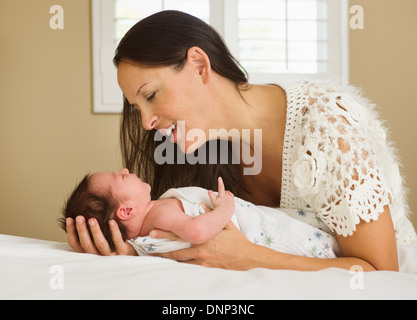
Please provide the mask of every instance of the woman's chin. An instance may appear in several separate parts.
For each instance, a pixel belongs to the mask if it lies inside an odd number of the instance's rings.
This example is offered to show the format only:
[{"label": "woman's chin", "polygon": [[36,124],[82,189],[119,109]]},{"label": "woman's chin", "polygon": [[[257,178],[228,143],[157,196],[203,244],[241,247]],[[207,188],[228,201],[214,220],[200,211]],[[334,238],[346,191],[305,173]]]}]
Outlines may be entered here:
[{"label": "woman's chin", "polygon": [[188,155],[193,153],[199,148],[204,145],[205,142],[198,141],[192,142],[188,142],[188,141],[185,143],[180,143],[176,142],[180,149],[183,153]]},{"label": "woman's chin", "polygon": [[204,144],[198,143],[186,143],[185,146],[185,151],[181,145],[180,147],[183,153],[187,154],[191,154],[195,152],[198,148],[199,148]]},{"label": "woman's chin", "polygon": [[194,128],[187,131],[185,129],[180,131],[176,131],[174,137],[177,144],[181,150],[185,154],[191,154],[195,152],[199,148],[203,146],[207,141],[207,139],[204,131],[198,128]]}]

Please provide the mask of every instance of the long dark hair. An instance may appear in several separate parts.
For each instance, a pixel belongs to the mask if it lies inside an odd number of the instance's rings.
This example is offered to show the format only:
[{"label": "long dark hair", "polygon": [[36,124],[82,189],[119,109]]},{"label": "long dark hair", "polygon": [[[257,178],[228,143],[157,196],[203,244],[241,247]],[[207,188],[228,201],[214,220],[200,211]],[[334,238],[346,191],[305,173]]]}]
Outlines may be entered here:
[{"label": "long dark hair", "polygon": [[[191,15],[177,11],[162,11],[140,21],[129,30],[119,44],[113,61],[116,67],[123,60],[130,60],[144,66],[155,67],[172,66],[178,70],[182,70],[187,58],[187,53],[190,48],[196,46],[204,50],[210,60],[212,70],[233,82],[240,93],[239,88],[248,84],[248,78],[246,72],[232,55],[220,35],[210,26],[203,21]],[[157,198],[168,189],[173,187],[198,186],[209,189],[217,190],[217,177],[221,175],[227,188],[236,194],[240,190],[246,191],[240,166],[235,164],[220,164],[220,160],[213,164],[156,164],[154,157],[155,148],[162,142],[154,140],[155,130],[147,131],[142,127],[141,115],[139,111],[131,106],[124,96],[120,128],[120,139],[123,162],[125,167],[138,175],[152,186],[152,197]],[[218,151],[221,141],[210,141],[201,147],[207,150],[207,159],[209,159],[209,144],[217,144]],[[174,159],[182,152],[179,147],[175,146]],[[229,141],[229,160],[233,150]]]}]

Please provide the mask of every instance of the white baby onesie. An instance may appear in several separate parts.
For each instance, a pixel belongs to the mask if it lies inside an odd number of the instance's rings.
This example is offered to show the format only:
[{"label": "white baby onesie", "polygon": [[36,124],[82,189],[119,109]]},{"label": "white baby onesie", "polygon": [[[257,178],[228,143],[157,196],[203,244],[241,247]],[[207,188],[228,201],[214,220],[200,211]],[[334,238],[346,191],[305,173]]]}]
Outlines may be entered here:
[{"label": "white baby onesie", "polygon": [[[303,212],[291,209],[282,210],[263,206],[257,206],[251,203],[235,197],[235,211],[232,220],[239,230],[252,242],[285,253],[310,257],[325,258],[335,258],[341,255],[340,248],[335,238],[329,234],[329,230],[324,223],[319,220],[314,221],[314,226],[296,219],[297,215],[303,219]],[[195,217],[205,212],[199,203],[204,202],[208,207],[212,207],[207,190],[196,187],[185,187],[187,188],[170,189],[162,195],[159,199],[176,198],[181,201],[186,214]],[[152,253],[160,253],[178,250],[190,247],[191,243],[164,239],[156,239],[146,236],[128,240],[135,249],[139,255],[148,255]]]}]

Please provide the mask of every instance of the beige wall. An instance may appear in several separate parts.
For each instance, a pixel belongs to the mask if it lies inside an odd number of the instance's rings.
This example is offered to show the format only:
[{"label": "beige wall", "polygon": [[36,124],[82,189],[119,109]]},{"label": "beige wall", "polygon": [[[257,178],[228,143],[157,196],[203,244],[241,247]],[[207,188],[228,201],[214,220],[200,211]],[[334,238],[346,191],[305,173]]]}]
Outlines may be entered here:
[{"label": "beige wall", "polygon": [[[46,0],[0,0],[0,142],[1,147],[0,162],[0,233],[55,240],[65,240],[64,232],[58,228],[56,222],[64,200],[75,184],[87,171],[106,170],[117,170],[120,165],[118,142],[118,115],[92,115],[92,102],[90,8],[89,1],[83,0],[50,1]],[[64,30],[53,30],[48,27],[50,18],[49,7],[59,3],[64,7]]]},{"label": "beige wall", "polygon": [[409,205],[415,214],[412,218],[414,224],[417,228],[417,124],[417,101],[414,95],[417,91],[417,0],[350,0],[350,5],[359,4],[363,6],[365,14],[365,23],[364,30],[350,30],[350,83],[361,87],[365,90],[366,96],[375,102],[390,131],[390,136],[398,150],[403,164],[403,172],[406,184],[409,190]]},{"label": "beige wall", "polygon": [[[0,230],[0,234],[10,234],[52,240],[65,241],[65,234],[55,225],[65,197],[72,189],[76,181],[89,171],[119,169],[121,165],[118,146],[118,115],[92,115],[90,8],[88,0],[0,0]],[[417,127],[414,123],[417,114],[414,96],[416,82],[412,77],[417,74],[417,32],[417,0],[360,0],[351,4],[363,4],[365,11],[365,30],[351,31],[350,42],[351,83],[363,87],[369,97],[377,103],[383,116],[387,121],[402,158],[408,186],[411,190],[411,208],[417,212],[417,172],[413,167],[417,162],[417,148],[413,138],[417,137]],[[49,26],[49,8],[55,4],[61,4],[65,11],[65,30],[51,30]]]}]

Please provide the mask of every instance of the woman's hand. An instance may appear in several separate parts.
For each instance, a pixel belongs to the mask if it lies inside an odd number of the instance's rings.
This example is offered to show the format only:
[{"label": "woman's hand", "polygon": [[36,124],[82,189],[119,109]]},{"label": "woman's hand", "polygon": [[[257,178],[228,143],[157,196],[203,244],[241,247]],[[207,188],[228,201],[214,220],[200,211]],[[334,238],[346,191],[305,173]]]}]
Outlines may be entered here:
[{"label": "woman's hand", "polygon": [[[256,267],[255,260],[253,259],[256,255],[256,246],[247,239],[236,227],[233,222],[229,222],[227,226],[212,239],[203,244],[197,245],[193,245],[189,248],[165,253],[154,254],[152,255],[177,260],[187,260],[182,262],[209,267],[213,267],[236,270],[248,270]],[[153,230],[150,235],[154,238],[184,241],[171,232],[159,230]]]},{"label": "woman's hand", "polygon": [[75,223],[72,218],[66,218],[66,226],[68,243],[73,250],[77,252],[94,254],[107,256],[114,255],[137,255],[137,254],[133,247],[126,242],[124,242],[119,228],[117,224],[114,220],[109,220],[109,225],[112,235],[112,239],[115,246],[115,252],[111,251],[109,244],[105,238],[96,219],[93,218],[88,221],[93,238],[91,239],[86,223],[85,218],[81,216],[78,216]]}]

